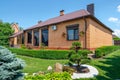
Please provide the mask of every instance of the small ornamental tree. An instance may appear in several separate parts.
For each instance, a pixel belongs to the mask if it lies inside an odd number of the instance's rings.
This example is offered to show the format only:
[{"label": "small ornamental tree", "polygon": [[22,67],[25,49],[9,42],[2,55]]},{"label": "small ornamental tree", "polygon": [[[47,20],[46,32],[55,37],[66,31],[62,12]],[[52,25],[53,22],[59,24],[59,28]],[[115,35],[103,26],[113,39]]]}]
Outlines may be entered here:
[{"label": "small ornamental tree", "polygon": [[23,80],[23,75],[21,71],[23,68],[25,63],[23,63],[25,62],[20,59],[16,58],[14,54],[10,53],[12,52],[10,51],[9,50],[5,48],[0,46],[0,80]]},{"label": "small ornamental tree", "polygon": [[81,43],[79,42],[73,42],[72,45],[71,50],[74,50],[77,54],[78,51],[81,47]]},{"label": "small ornamental tree", "polygon": [[79,70],[80,66],[82,60],[87,59],[87,53],[80,53],[79,50],[81,46],[80,42],[73,42],[72,44],[71,51],[70,51],[68,56],[69,60],[69,64],[75,63],[76,65],[77,63],[77,70]]}]

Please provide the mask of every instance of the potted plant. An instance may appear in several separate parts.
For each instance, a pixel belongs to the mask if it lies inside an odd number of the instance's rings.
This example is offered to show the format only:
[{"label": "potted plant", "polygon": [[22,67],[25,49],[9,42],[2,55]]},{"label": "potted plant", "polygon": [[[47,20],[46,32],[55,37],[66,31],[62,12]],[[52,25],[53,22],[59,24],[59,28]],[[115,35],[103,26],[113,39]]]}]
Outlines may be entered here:
[{"label": "potted plant", "polygon": [[65,37],[66,35],[65,31],[64,33],[63,31],[62,36]]},{"label": "potted plant", "polygon": [[86,33],[84,31],[80,31],[79,34],[81,36],[82,36]]}]

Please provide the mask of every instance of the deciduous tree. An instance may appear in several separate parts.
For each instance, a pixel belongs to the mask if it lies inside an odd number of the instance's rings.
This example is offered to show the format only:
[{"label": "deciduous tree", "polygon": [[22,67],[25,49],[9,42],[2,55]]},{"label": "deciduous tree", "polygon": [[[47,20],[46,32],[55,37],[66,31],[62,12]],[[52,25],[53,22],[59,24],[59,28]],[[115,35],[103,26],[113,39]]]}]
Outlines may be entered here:
[{"label": "deciduous tree", "polygon": [[9,23],[5,23],[1,21],[0,22],[0,45],[4,46],[8,46],[9,44],[9,35],[10,37],[13,33],[13,29],[12,31],[11,24]]}]

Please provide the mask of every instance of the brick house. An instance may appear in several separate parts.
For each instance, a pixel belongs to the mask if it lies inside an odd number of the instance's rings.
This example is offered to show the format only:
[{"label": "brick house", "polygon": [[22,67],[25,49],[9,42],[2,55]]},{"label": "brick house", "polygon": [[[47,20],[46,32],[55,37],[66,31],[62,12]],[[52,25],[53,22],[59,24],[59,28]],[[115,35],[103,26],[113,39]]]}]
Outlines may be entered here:
[{"label": "brick house", "polygon": [[17,23],[12,23],[11,26],[14,31],[14,33],[11,37],[10,35],[10,39],[9,42],[10,46],[14,46],[15,47],[19,45],[19,40],[18,40],[20,36],[19,34],[23,33],[22,32],[22,30],[21,32]]},{"label": "brick house", "polygon": [[[41,43],[43,43],[51,49],[66,49],[70,48],[70,47],[72,43],[73,42],[77,41],[81,42],[82,48],[88,49],[90,50],[94,50],[96,48],[103,46],[107,46],[112,45],[112,33],[113,31],[104,24],[94,16],[94,6],[95,5],[91,4],[87,6],[87,10],[79,10],[71,13],[65,14],[64,15],[64,10],[61,10],[60,12],[60,16],[53,18],[47,20],[43,22],[41,21],[37,22],[39,23],[25,30],[21,33],[18,33],[17,37],[21,36],[25,36],[23,37],[21,37],[19,41],[22,42],[18,44],[25,44],[25,46],[33,48],[37,48],[40,47]],[[13,36],[14,38],[14,35]]]}]

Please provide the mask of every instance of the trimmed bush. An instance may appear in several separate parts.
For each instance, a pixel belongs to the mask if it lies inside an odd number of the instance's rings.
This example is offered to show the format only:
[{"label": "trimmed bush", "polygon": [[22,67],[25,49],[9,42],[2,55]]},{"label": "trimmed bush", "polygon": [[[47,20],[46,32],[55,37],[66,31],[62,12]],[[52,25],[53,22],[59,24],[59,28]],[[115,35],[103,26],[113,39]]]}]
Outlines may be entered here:
[{"label": "trimmed bush", "polygon": [[[68,59],[68,56],[67,58],[69,51],[67,50],[35,50],[23,49],[13,48],[9,48],[12,52],[18,54],[16,55],[20,55],[32,57],[44,59]],[[83,54],[81,53],[87,53],[85,52],[90,53],[90,51],[86,50],[79,50],[79,53]]]},{"label": "trimmed bush", "polygon": [[95,51],[95,55],[98,59],[99,58],[103,56],[103,53],[101,49],[96,49]]},{"label": "trimmed bush", "polygon": [[61,73],[48,73],[44,75],[30,76],[30,75],[25,77],[25,80],[72,80],[71,75],[69,73],[65,72]]},{"label": "trimmed bush", "polygon": [[104,56],[117,50],[120,49],[120,46],[104,46],[99,48],[98,47],[95,51],[95,54],[97,58]]}]

